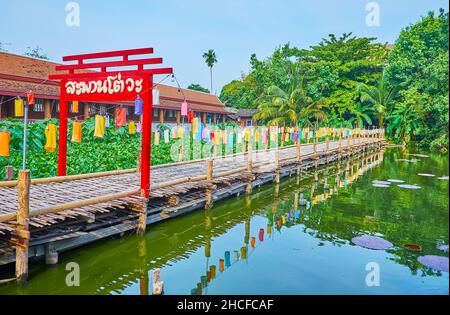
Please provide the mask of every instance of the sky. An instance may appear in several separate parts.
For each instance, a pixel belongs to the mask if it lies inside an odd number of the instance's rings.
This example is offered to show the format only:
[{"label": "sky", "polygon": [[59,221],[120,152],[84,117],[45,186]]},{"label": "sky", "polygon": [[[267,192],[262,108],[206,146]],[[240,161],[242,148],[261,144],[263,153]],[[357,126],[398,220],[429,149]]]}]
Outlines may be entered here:
[{"label": "sky", "polygon": [[[41,46],[52,61],[60,62],[63,55],[147,47],[153,47],[155,57],[163,57],[165,66],[172,67],[181,86],[185,87],[192,83],[198,83],[209,89],[210,83],[209,70],[201,56],[209,49],[215,49],[218,61],[213,70],[214,92],[219,94],[222,86],[248,72],[250,56],[254,52],[259,59],[269,57],[276,47],[289,42],[293,46],[304,48],[317,44],[331,33],[339,35],[345,32],[352,32],[357,36],[377,37],[377,41],[383,43],[394,43],[402,28],[417,21],[429,11],[443,8],[448,11],[449,6],[447,0],[339,0],[148,0],[80,0],[76,1],[56,0],[0,0],[0,43],[11,53],[22,54],[30,47]],[[67,15],[74,14],[73,10],[66,11],[66,6],[70,1],[79,4],[79,27],[66,24]],[[379,9],[379,23],[367,25],[367,15],[376,14],[370,2],[375,2]]]}]

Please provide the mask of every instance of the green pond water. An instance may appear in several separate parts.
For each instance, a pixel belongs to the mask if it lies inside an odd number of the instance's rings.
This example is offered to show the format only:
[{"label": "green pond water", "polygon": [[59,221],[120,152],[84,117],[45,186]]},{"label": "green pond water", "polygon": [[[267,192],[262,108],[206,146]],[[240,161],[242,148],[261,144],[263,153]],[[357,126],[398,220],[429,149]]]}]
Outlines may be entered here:
[{"label": "green pond water", "polygon": [[[22,287],[12,283],[0,286],[0,294],[148,294],[152,289],[152,271],[160,267],[166,294],[414,294],[449,294],[449,274],[424,267],[416,259],[421,255],[438,255],[448,257],[448,253],[435,248],[440,244],[448,244],[449,233],[448,192],[448,180],[437,177],[448,176],[448,156],[431,154],[427,157],[412,156],[398,149],[387,149],[367,160],[344,161],[338,169],[335,164],[321,170],[316,182],[311,171],[300,177],[284,178],[278,187],[271,184],[255,189],[249,197],[243,195],[219,202],[209,211],[199,210],[184,216],[150,226],[144,238],[129,235],[119,239],[110,239],[60,254],[60,263],[51,268],[41,263],[33,264],[30,268],[29,282]],[[350,239],[362,235],[378,236],[393,243],[394,247],[387,250],[372,250],[353,245]],[[80,268],[80,287],[66,286],[66,264],[76,262]],[[394,182],[388,187],[373,187],[372,180],[396,179],[421,186],[418,190],[401,188]],[[379,268],[379,286],[367,286],[366,279],[374,269],[365,269],[375,263]],[[404,248],[405,243],[419,244],[422,248],[420,254]],[[301,193],[308,202],[307,207],[297,205]],[[418,172],[437,175],[433,177],[419,176]],[[330,186],[330,190],[324,190],[325,178]],[[12,266],[3,276],[13,272]]]}]

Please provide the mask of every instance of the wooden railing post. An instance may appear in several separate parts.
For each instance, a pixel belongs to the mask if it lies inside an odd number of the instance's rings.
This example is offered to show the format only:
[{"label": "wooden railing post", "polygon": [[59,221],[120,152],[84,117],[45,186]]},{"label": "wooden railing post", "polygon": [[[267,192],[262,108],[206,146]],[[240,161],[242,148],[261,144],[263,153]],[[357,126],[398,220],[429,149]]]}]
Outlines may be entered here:
[{"label": "wooden railing post", "polygon": [[14,175],[14,171],[13,166],[9,165],[5,167],[5,180],[9,180],[8,181],[13,179]]},{"label": "wooden railing post", "polygon": [[20,170],[18,180],[18,201],[17,224],[17,231],[20,236],[19,241],[16,246],[16,278],[19,283],[24,283],[28,276],[28,264],[29,232],[29,206],[30,184],[30,170]]},{"label": "wooden railing post", "polygon": [[136,167],[136,172],[139,173],[140,173],[141,169],[141,150],[138,150],[137,156]]}]

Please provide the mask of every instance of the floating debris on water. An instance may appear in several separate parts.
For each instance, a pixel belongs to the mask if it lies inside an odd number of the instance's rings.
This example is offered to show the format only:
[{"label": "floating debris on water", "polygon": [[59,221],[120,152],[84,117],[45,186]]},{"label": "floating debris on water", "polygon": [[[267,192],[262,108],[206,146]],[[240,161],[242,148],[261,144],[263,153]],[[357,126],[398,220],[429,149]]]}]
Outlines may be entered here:
[{"label": "floating debris on water", "polygon": [[449,176],[440,176],[442,177],[438,177],[438,179],[443,180],[449,180]]},{"label": "floating debris on water", "polygon": [[394,179],[388,179],[388,182],[395,183],[403,183],[406,181]]},{"label": "floating debris on water", "polygon": [[424,173],[419,173],[416,175],[427,177],[434,177],[435,175],[434,174]]},{"label": "floating debris on water", "polygon": [[441,244],[436,247],[437,249],[442,251],[447,252],[449,251],[449,245]]},{"label": "floating debris on water", "polygon": [[423,154],[409,154],[410,156],[414,156],[423,158],[427,158],[430,156]]},{"label": "floating debris on water", "polygon": [[390,186],[391,185],[381,184],[372,184],[373,187],[384,188],[389,188]]},{"label": "floating debris on water", "polygon": [[421,264],[428,267],[439,271],[448,272],[449,270],[449,259],[450,258],[441,256],[433,255],[424,255],[426,256],[421,256],[417,259]]},{"label": "floating debris on water", "polygon": [[399,186],[397,187],[408,189],[421,189],[421,187],[417,185],[401,184],[396,186]]},{"label": "floating debris on water", "polygon": [[361,237],[356,237],[352,238],[352,243],[359,246],[370,249],[377,250],[385,250],[390,248],[394,245],[388,241],[378,237],[370,236],[359,236]]},{"label": "floating debris on water", "polygon": [[372,184],[385,185],[389,185],[392,183],[388,181],[374,180],[373,179]]},{"label": "floating debris on water", "polygon": [[404,244],[404,247],[410,250],[415,252],[419,252],[422,251],[422,247],[420,245],[411,243],[408,243]]},{"label": "floating debris on water", "polygon": [[397,159],[396,161],[404,162],[415,163],[420,160],[414,159]]}]

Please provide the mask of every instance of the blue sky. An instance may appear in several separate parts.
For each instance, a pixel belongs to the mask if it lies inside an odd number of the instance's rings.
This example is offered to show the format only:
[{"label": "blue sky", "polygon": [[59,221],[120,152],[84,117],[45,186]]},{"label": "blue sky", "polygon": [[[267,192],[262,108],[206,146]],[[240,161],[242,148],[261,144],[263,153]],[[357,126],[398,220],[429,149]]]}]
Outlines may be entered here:
[{"label": "blue sky", "polygon": [[70,1],[62,0],[0,0],[0,41],[10,53],[24,54],[28,46],[40,45],[47,53],[51,60],[60,61],[63,55],[91,52],[146,47],[155,47],[155,55],[164,57],[165,65],[172,67],[183,88],[191,83],[198,83],[209,88],[209,71],[202,58],[202,53],[211,48],[215,50],[219,61],[214,69],[215,90],[219,93],[222,86],[232,80],[240,77],[241,71],[248,72],[250,55],[255,52],[258,58],[268,57],[276,46],[289,42],[294,46],[305,48],[318,43],[321,39],[331,33],[340,34],[351,31],[358,36],[377,37],[379,42],[394,42],[402,28],[417,21],[429,11],[442,7],[448,10],[448,2],[444,0],[377,0],[380,7],[380,26],[368,27],[365,22],[367,0],[312,0],[308,1],[292,0],[133,0],[124,1],[98,0],[78,0],[80,7],[80,27],[68,27],[65,22],[66,16],[65,6]]}]

